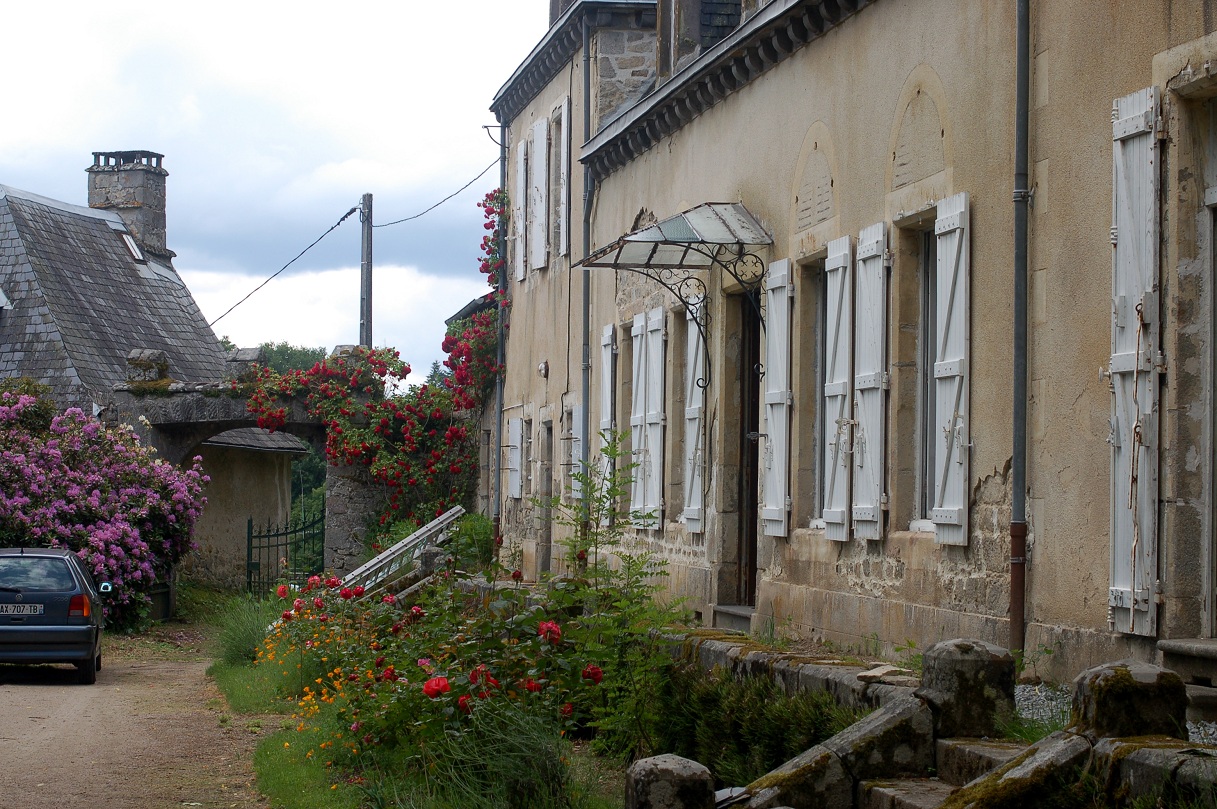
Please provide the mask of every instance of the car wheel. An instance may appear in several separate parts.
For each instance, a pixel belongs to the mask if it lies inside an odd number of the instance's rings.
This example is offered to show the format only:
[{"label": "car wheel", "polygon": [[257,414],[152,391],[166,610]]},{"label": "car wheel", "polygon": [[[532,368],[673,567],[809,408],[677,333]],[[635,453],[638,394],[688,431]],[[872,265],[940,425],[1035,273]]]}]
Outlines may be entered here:
[{"label": "car wheel", "polygon": [[83,663],[77,664],[78,670],[78,682],[83,685],[91,685],[96,682],[98,669],[96,659],[92,659]]}]

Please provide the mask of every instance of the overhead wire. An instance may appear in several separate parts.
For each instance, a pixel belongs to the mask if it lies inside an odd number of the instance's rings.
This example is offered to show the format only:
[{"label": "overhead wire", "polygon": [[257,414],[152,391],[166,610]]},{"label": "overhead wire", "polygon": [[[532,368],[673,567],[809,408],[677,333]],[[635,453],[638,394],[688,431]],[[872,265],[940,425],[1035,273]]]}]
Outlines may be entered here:
[{"label": "overhead wire", "polygon": [[372,225],[376,228],[386,227],[399,224],[419,218],[433,210],[463,192],[484,176],[489,170],[499,164],[499,158],[497,157],[488,165],[475,177],[459,189],[439,201],[428,208],[417,214],[393,221],[385,223]]},{"label": "overhead wire", "polygon": [[[332,226],[297,255],[232,306],[208,325],[213,326],[264,287],[272,280],[287,269],[338,227],[347,219],[359,210],[359,206],[355,206],[348,211]],[[492,168],[500,163],[497,157],[476,176],[460,188],[419,213],[397,220],[380,224],[373,224],[374,228],[387,227],[418,219],[463,192],[479,180]]]},{"label": "overhead wire", "polygon": [[347,219],[359,210],[359,206],[354,206],[347,212],[332,226],[286,264],[266,279],[253,290],[207,325],[213,326],[240,305],[251,297],[308,252],[328,235],[336,229]]}]

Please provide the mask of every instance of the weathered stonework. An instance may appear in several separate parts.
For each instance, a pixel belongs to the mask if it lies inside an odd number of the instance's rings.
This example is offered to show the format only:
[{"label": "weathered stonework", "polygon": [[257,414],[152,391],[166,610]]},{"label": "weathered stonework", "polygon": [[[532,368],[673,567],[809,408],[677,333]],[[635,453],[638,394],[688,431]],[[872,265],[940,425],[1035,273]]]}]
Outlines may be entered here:
[{"label": "weathered stonework", "polygon": [[366,552],[364,539],[370,526],[387,502],[387,489],[372,483],[366,466],[338,466],[328,465],[326,479],[326,529],[324,563],[325,569],[341,576],[357,567]]},{"label": "weathered stonework", "polygon": [[924,653],[922,683],[916,693],[933,707],[936,732],[939,737],[988,737],[1000,735],[997,722],[1014,714],[1015,661],[1007,650],[978,640],[956,639],[935,644]]},{"label": "weathered stonework", "polygon": [[1160,735],[1186,740],[1188,736],[1186,721],[1187,694],[1185,686],[1177,674],[1153,665],[1134,661],[1122,661],[1091,668],[1081,673],[1074,681],[1073,720],[1076,729],[1094,738],[1106,738]]},{"label": "weathered stonework", "polygon": [[597,56],[596,61],[598,95],[595,110],[596,128],[602,127],[621,110],[637,101],[654,85],[656,66],[655,35],[653,31],[623,30],[607,30],[596,33]]},{"label": "weathered stonework", "polygon": [[715,802],[713,777],[708,769],[700,763],[674,755],[666,754],[638,760],[631,764],[626,773],[625,802],[626,809],[713,809]]}]

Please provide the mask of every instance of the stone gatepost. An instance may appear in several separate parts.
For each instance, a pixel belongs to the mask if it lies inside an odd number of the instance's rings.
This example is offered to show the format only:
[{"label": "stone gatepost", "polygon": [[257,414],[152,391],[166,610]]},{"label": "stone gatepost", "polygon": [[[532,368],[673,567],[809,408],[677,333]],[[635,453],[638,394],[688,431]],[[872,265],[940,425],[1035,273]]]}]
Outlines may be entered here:
[{"label": "stone gatepost", "polygon": [[1151,664],[1130,660],[1100,665],[1082,672],[1074,681],[1073,714],[1074,730],[1093,738],[1118,738],[1163,735],[1185,740],[1189,738],[1186,722],[1187,697],[1185,684],[1176,673]]},{"label": "stone gatepost", "polygon": [[368,468],[362,464],[337,466],[327,464],[324,569],[340,577],[355,569],[366,554],[365,538],[387,501],[388,495],[384,486],[373,481]]},{"label": "stone gatepost", "polygon": [[671,754],[666,754],[635,761],[627,770],[625,809],[715,809],[715,795],[712,775],[708,769],[700,763]]},{"label": "stone gatepost", "polygon": [[978,640],[956,639],[937,643],[924,652],[922,685],[915,693],[929,704],[934,713],[935,736],[939,738],[996,736],[998,719],[1014,714],[1015,674],[1015,661],[1006,649]]}]

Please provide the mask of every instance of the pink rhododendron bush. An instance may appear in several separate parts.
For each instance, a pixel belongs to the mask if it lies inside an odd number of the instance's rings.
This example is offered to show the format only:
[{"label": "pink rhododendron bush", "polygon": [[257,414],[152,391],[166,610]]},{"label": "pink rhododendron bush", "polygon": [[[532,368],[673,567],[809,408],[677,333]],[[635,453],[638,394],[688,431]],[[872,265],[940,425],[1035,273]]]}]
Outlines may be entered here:
[{"label": "pink rhododendron bush", "polygon": [[0,391],[0,545],[65,547],[76,551],[99,582],[108,581],[115,587],[104,603],[108,623],[121,629],[135,626],[147,612],[150,600],[146,592],[192,549],[192,530],[205,502],[201,489],[207,481],[196,456],[191,467],[183,470],[156,458],[153,450],[140,444],[130,428],[108,428],[76,407],[57,414],[49,400],[21,390]]}]

